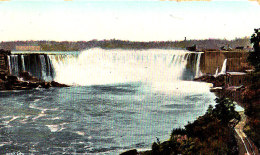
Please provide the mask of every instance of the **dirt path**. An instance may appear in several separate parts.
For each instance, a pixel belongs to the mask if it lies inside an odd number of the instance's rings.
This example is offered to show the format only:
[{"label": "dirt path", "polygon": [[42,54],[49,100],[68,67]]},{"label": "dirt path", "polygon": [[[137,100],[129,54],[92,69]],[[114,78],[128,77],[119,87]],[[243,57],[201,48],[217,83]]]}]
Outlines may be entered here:
[{"label": "dirt path", "polygon": [[236,134],[235,136],[237,139],[239,150],[239,155],[246,155],[244,154],[251,155],[259,155],[258,149],[257,148],[254,144],[246,135],[243,131],[244,125],[245,127],[246,120],[246,116],[243,111],[241,112],[239,112],[239,113],[241,117],[241,121],[236,125],[234,129],[235,129]]}]

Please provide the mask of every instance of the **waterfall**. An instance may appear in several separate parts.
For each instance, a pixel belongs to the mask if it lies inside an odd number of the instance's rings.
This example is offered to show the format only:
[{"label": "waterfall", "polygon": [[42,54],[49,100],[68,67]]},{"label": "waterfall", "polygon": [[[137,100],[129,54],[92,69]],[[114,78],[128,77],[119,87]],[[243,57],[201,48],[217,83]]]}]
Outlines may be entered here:
[{"label": "waterfall", "polygon": [[46,64],[47,72],[47,76],[52,79],[54,76],[53,67],[52,69],[52,64],[48,56],[47,55],[43,55],[45,56]]},{"label": "waterfall", "polygon": [[201,53],[193,53],[183,50],[165,50],[161,49],[139,50],[106,50],[97,48],[93,48],[76,54],[63,52],[59,54],[40,54],[27,54],[19,53],[19,56],[14,54],[7,57],[10,68],[10,74],[18,76],[21,71],[27,71],[32,75],[42,80],[49,81],[54,80],[61,83],[72,85],[88,85],[111,84],[116,83],[139,82],[149,83],[170,81],[191,80],[196,76],[199,76],[200,68],[199,70]]},{"label": "waterfall", "polygon": [[44,55],[39,55],[40,59],[41,67],[41,76],[44,77],[42,78],[47,80],[48,79],[47,74],[48,71],[46,70],[48,70],[47,67]]},{"label": "waterfall", "polygon": [[196,72],[195,77],[199,77],[200,75],[200,70],[199,65],[200,67],[200,62],[201,54],[203,53],[198,53],[197,57],[196,68]]},{"label": "waterfall", "polygon": [[223,62],[222,67],[220,73],[218,73],[219,67],[217,67],[214,77],[216,77],[220,75],[226,74],[227,63],[227,59],[226,58]]},{"label": "waterfall", "polygon": [[[157,49],[145,50],[105,50],[97,48],[83,51],[77,56],[69,55],[48,55],[53,65],[55,72],[55,81],[71,85],[89,85],[110,84],[117,83],[138,82],[151,83],[155,82],[174,81],[182,80],[191,55],[191,53],[187,51],[179,50],[161,50]],[[199,73],[199,64],[201,53],[193,53],[198,56],[196,58],[196,71],[194,71],[194,75]],[[193,75],[188,75],[193,77],[187,79],[195,78]]]},{"label": "waterfall", "polygon": [[221,73],[220,71],[219,75],[223,74],[226,74],[227,63],[227,59],[225,59],[222,66]]},{"label": "waterfall", "polygon": [[24,59],[24,55],[21,55],[21,59],[22,67],[22,71],[25,71],[25,64]]},{"label": "waterfall", "polygon": [[53,80],[54,76],[52,68],[53,68],[48,56],[47,56],[43,54],[23,54],[19,55],[12,55],[8,56],[8,63],[10,70],[10,74],[12,75],[19,76],[19,73],[23,71],[29,72],[31,75],[36,77],[42,80],[49,81]]},{"label": "waterfall", "polygon": [[214,77],[217,77],[218,75],[218,71],[219,67],[217,67]]},{"label": "waterfall", "polygon": [[8,61],[10,72],[10,74],[13,75],[18,76],[19,71],[18,60],[18,55],[10,55],[8,58],[9,63]]},{"label": "waterfall", "polygon": [[9,73],[12,74],[11,64],[11,60],[10,57],[12,57],[8,55],[7,57],[8,61]]}]

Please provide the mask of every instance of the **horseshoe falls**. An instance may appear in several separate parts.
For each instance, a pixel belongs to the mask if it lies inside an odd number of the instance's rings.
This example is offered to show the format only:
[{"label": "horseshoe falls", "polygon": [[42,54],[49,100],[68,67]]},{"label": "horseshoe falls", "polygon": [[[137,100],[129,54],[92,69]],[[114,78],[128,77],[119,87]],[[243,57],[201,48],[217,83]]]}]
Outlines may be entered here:
[{"label": "horseshoe falls", "polygon": [[168,139],[173,128],[183,127],[189,122],[204,114],[210,104],[214,104],[215,95],[209,92],[209,84],[205,83],[192,81],[192,79],[200,74],[199,62],[202,54],[183,50],[154,49],[144,50],[122,50],[118,49],[108,50],[94,48],[79,52],[52,52],[48,51],[40,53],[13,52],[8,58],[8,62],[11,74],[19,76],[19,72],[26,71],[42,80],[50,81],[52,80],[72,86],[65,88],[36,89],[23,91],[3,91],[0,95],[1,100],[0,105],[0,149],[11,150],[6,153],[53,154],[117,154],[134,147],[140,150],[150,149],[157,136],[161,141]]}]

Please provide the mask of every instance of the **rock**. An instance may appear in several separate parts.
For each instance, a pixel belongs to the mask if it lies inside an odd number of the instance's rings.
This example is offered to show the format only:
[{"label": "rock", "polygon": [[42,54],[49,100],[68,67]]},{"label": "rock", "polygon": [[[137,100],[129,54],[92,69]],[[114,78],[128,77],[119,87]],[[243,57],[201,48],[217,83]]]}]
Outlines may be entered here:
[{"label": "rock", "polygon": [[210,75],[204,75],[200,77],[194,79],[194,81],[203,81],[204,82],[213,83],[216,79],[214,76]]},{"label": "rock", "polygon": [[136,149],[131,149],[133,150],[129,150],[120,154],[121,155],[138,155],[138,153]]},{"label": "rock", "polygon": [[28,86],[28,82],[22,81],[20,82],[20,86],[24,87]]},{"label": "rock", "polygon": [[33,76],[31,76],[29,72],[20,72],[19,75],[20,78],[23,78],[24,81],[30,81],[34,82],[41,81],[39,79]]},{"label": "rock", "polygon": [[14,76],[11,75],[7,76],[7,81],[10,82],[17,82],[18,80],[17,76]]},{"label": "rock", "polygon": [[40,83],[39,85],[39,82],[29,82],[28,85],[28,87],[32,89],[32,88],[36,88],[39,87]]},{"label": "rock", "polygon": [[201,81],[211,83],[213,84],[213,87],[221,87],[225,86],[225,76],[227,75],[222,75],[215,77],[211,75],[205,75],[198,78],[195,78],[194,81]]},{"label": "rock", "polygon": [[[4,74],[0,74],[0,90],[27,90],[39,87],[47,89],[51,87],[69,87],[68,85],[62,84],[59,83],[54,81],[50,82],[48,82],[42,81],[37,78],[30,75],[30,73],[26,72],[21,72],[20,74],[20,78],[23,80],[19,80],[17,76],[10,75]],[[24,80],[26,81],[23,81]]]},{"label": "rock", "polygon": [[68,85],[57,83],[59,82],[52,81],[51,84],[52,87],[70,87]]},{"label": "rock", "polygon": [[2,80],[2,83],[0,79],[0,90],[4,90],[5,86],[5,84]]},{"label": "rock", "polygon": [[6,74],[0,74],[0,79],[4,81],[6,80]]},{"label": "rock", "polygon": [[51,87],[51,84],[48,82],[41,82],[40,85],[42,88],[46,88],[47,89]]},{"label": "rock", "polygon": [[13,90],[15,85],[16,87],[19,83],[18,78],[15,76],[7,76],[6,82],[5,80],[4,83],[4,88],[3,89],[9,90]]}]

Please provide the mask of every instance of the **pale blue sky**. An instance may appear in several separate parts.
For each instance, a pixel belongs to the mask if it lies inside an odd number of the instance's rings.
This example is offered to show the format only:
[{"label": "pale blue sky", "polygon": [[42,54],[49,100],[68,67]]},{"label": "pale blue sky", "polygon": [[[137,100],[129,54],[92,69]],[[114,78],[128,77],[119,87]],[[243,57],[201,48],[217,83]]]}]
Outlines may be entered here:
[{"label": "pale blue sky", "polygon": [[50,1],[23,1],[14,0],[7,2],[0,2],[0,41],[21,40],[55,40],[60,41],[67,40],[76,41],[80,40],[105,39],[117,39],[141,41],[183,40],[185,36],[189,39],[196,39],[219,38],[233,39],[239,37],[249,36],[253,33],[253,29],[260,27],[260,5],[256,2],[249,2],[245,0],[235,1],[190,2],[150,1],[100,1],[96,2],[90,1],[75,0],[71,2],[63,2],[62,0]]}]

